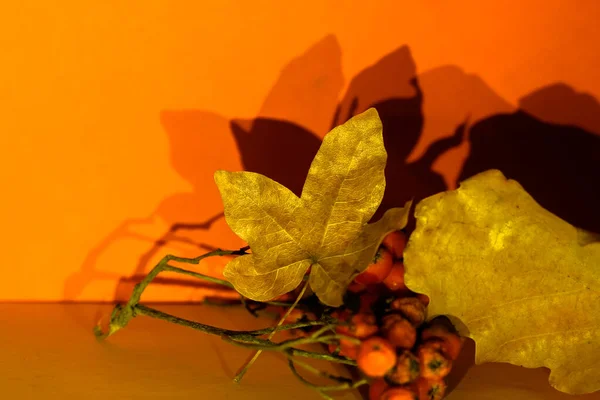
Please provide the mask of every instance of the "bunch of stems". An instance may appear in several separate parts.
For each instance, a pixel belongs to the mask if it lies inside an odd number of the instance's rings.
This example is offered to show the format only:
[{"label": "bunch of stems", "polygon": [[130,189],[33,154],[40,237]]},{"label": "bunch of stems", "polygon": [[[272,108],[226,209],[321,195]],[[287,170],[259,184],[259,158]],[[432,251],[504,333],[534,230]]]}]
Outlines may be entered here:
[{"label": "bunch of stems", "polygon": [[[335,392],[356,389],[369,383],[364,377],[352,379],[327,373],[302,360],[308,358],[342,364],[352,367],[357,366],[355,361],[338,355],[301,349],[297,346],[316,344],[338,344],[341,339],[356,343],[358,339],[336,333],[336,327],[342,323],[325,313],[317,320],[283,324],[293,309],[299,306],[308,286],[305,281],[299,294],[293,303],[275,301],[259,303],[258,308],[270,305],[283,307],[287,309],[283,316],[275,326],[263,329],[242,331],[225,329],[177,317],[140,304],[142,293],[160,272],[171,272],[189,276],[234,289],[230,282],[171,265],[172,262],[196,265],[206,258],[216,256],[239,256],[248,254],[249,247],[244,247],[237,250],[215,250],[194,258],[188,258],[166,255],[148,274],[141,282],[135,285],[131,296],[127,303],[116,305],[111,314],[107,332],[97,326],[93,330],[98,340],[103,340],[126,327],[131,319],[140,315],[158,319],[184,326],[209,334],[218,336],[223,340],[234,345],[254,350],[253,354],[239,370],[233,381],[238,383],[263,351],[276,351],[285,355],[291,372],[304,384],[314,389],[325,399],[332,399],[330,394]],[[277,332],[289,331],[303,328],[317,329],[304,337],[288,339],[278,342],[272,340]],[[328,385],[314,384],[299,373],[297,367],[317,376],[328,379],[334,383]],[[256,317],[256,311],[249,300],[240,295],[240,303]]]}]

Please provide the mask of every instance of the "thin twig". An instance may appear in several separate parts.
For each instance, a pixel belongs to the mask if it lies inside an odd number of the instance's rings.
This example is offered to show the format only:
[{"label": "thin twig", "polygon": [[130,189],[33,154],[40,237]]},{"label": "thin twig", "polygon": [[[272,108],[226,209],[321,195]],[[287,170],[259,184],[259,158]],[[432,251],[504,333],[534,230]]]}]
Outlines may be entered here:
[{"label": "thin twig", "polygon": [[358,381],[350,383],[344,383],[337,385],[328,385],[326,386],[316,385],[302,377],[297,371],[294,364],[294,360],[292,358],[288,358],[288,364],[293,374],[303,383],[308,386],[321,392],[350,390],[358,388],[360,386],[368,384],[368,382],[365,378]]},{"label": "thin twig", "polygon": [[357,366],[356,361],[349,359],[345,357],[328,354],[311,352],[304,350],[293,348],[287,350],[290,355],[316,359],[338,363],[353,366]]},{"label": "thin twig", "polygon": [[162,271],[167,272],[173,272],[203,280],[213,283],[221,285],[233,289],[233,285],[229,282],[221,279],[198,273],[181,268],[176,267],[166,264],[162,269]]},{"label": "thin twig", "polygon": [[124,306],[119,305],[114,308],[110,321],[108,332],[103,332],[98,325],[94,329],[94,333],[98,339],[104,339],[125,327],[134,316],[134,309],[140,301],[142,294],[146,288],[158,274],[164,271],[174,272],[205,280],[228,287],[233,288],[231,283],[217,278],[211,277],[181,268],[168,265],[170,261],[196,265],[203,259],[214,256],[245,255],[249,249],[249,245],[237,250],[224,250],[218,249],[194,258],[186,258],[169,255],[164,256],[146,276],[143,280],[134,286],[133,292],[128,302]]},{"label": "thin twig", "polygon": [[[304,383],[316,389],[323,398],[332,399],[324,392],[341,390],[354,389],[366,383],[365,379],[355,382],[346,378],[333,375],[319,370],[309,364],[296,360],[297,364],[307,370],[319,376],[340,382],[340,385],[324,386],[314,385],[305,379],[296,371],[292,357],[302,357],[329,361],[349,365],[356,366],[356,362],[341,356],[307,351],[293,347],[304,344],[325,343],[335,342],[342,339],[351,340],[356,340],[348,336],[337,334],[334,329],[336,322],[324,316],[320,321],[308,321],[291,324],[283,324],[294,308],[298,306],[308,287],[306,282],[293,304],[273,301],[259,304],[266,304],[287,307],[286,312],[275,327],[249,331],[238,331],[220,328],[177,317],[139,304],[143,292],[156,276],[161,272],[173,272],[218,284],[230,288],[234,288],[230,282],[174,266],[169,264],[171,261],[190,264],[198,264],[202,259],[213,256],[240,255],[245,255],[250,247],[245,247],[238,250],[215,250],[195,258],[185,258],[167,255],[154,267],[142,281],[135,285],[133,292],[128,302],[124,305],[116,305],[112,313],[108,332],[103,333],[99,327],[95,327],[95,333],[98,338],[105,338],[126,326],[131,319],[138,315],[143,315],[181,325],[220,337],[229,342],[241,346],[258,350],[253,356],[241,369],[233,381],[239,382],[261,353],[264,350],[285,352],[288,357],[289,366],[293,373]],[[287,340],[277,343],[270,341],[277,331],[287,330],[315,326],[322,326],[317,331],[308,337]],[[241,302],[254,316],[255,312],[244,297],[240,295]],[[333,331],[334,335],[323,335],[329,331]],[[266,339],[258,338],[264,335],[268,335]]]},{"label": "thin twig", "polygon": [[[234,378],[234,382],[239,383],[245,374],[248,370],[258,358],[262,352],[262,349],[260,349],[242,366]],[[303,287],[295,301],[280,320],[275,328],[280,327],[290,314],[302,298],[308,287],[308,283],[305,283]],[[275,334],[278,331],[275,329],[268,336],[267,340],[270,340]]]},{"label": "thin twig", "polygon": [[294,359],[293,362],[297,365],[314,374],[318,376],[322,377],[342,383],[353,383],[352,379],[334,375],[327,373],[329,372],[322,371],[318,369],[307,363],[301,361],[297,359]]},{"label": "thin twig", "polygon": [[207,325],[171,315],[143,305],[136,305],[134,308],[134,315],[142,315],[162,320],[184,326],[209,334],[215,335],[221,337],[226,336],[233,340],[241,340],[248,336],[250,341],[253,337],[274,333],[272,332],[315,326],[322,326],[326,322],[318,321],[309,321],[283,325],[256,330],[241,331],[218,328],[213,326]]}]

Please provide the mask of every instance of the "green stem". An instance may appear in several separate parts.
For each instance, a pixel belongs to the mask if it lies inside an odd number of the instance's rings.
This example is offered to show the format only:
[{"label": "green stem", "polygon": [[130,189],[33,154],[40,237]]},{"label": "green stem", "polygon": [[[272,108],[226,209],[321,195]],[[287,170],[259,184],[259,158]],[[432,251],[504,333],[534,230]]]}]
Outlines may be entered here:
[{"label": "green stem", "polygon": [[[108,332],[102,332],[99,326],[95,326],[94,333],[98,339],[104,339],[125,327],[134,316],[134,309],[139,302],[142,294],[146,288],[159,273],[165,271],[174,272],[205,280],[232,288],[234,287],[229,282],[169,265],[168,263],[172,261],[189,264],[198,265],[202,259],[214,256],[241,255],[247,254],[248,246],[235,250],[225,250],[217,249],[200,256],[193,258],[186,258],[170,255],[166,255],[148,274],[142,281],[135,285],[133,292],[128,302],[123,306],[119,305],[115,307],[111,316]],[[242,302],[246,301],[242,298]]]},{"label": "green stem", "polygon": [[[238,372],[234,379],[234,383],[239,383],[245,374],[248,370],[258,358],[262,352],[262,350],[258,350],[249,360],[248,362],[244,364]],[[275,327],[276,328],[280,327],[296,306],[304,295],[308,287],[308,283],[305,283],[303,287],[298,296],[292,305],[286,312]],[[274,329],[269,335],[267,339],[268,341],[274,336],[278,329]]]},{"label": "green stem", "polygon": [[313,333],[311,336],[311,337],[315,338],[329,331],[333,331],[335,334],[335,331],[332,326],[333,325],[326,325]]},{"label": "green stem", "polygon": [[[312,352],[291,347],[287,347],[284,351],[295,357],[296,356],[321,360],[344,364],[353,366],[357,365],[355,361],[344,357],[324,353]],[[227,342],[234,345],[246,348],[249,348],[257,350],[278,351],[282,351],[281,347],[276,343],[263,339],[259,339],[244,341],[244,338],[240,337],[233,337],[223,336],[222,339]]]},{"label": "green stem", "polygon": [[[254,344],[264,346],[265,351],[276,348],[280,345],[257,337],[275,332],[306,327],[321,326],[327,322],[320,321],[309,321],[283,325],[256,330],[240,331],[224,329],[218,328],[170,315],[143,305],[137,305],[134,309],[135,315],[142,315],[162,320],[184,326],[209,334],[217,335],[227,342],[244,347],[250,347]],[[356,366],[356,362],[347,358],[328,354],[311,352],[294,348],[287,348],[289,355],[316,359],[349,365]]]},{"label": "green stem", "polygon": [[326,344],[339,341],[341,339],[353,340],[353,343],[361,344],[358,339],[349,337],[344,335],[327,335],[329,336],[313,337],[305,337],[303,338],[286,340],[279,343],[274,343],[267,340],[266,342],[260,343],[256,341],[250,342],[242,342],[233,338],[225,336],[223,339],[233,344],[238,344],[244,347],[251,348],[258,350],[284,351],[292,347],[309,344],[323,343]]},{"label": "green stem", "polygon": [[[224,250],[218,249],[194,258],[186,258],[169,255],[165,256],[150,272],[142,281],[135,285],[133,292],[128,302],[124,305],[116,305],[111,315],[109,330],[104,334],[98,325],[94,331],[98,339],[103,339],[125,327],[132,318],[138,315],[143,315],[163,320],[221,337],[230,342],[241,346],[259,349],[253,356],[241,369],[233,381],[239,382],[261,353],[264,350],[284,351],[288,356],[291,370],[306,384],[314,386],[324,398],[330,398],[324,391],[350,389],[363,385],[363,381],[351,384],[342,378],[319,371],[308,364],[298,362],[299,365],[313,372],[337,381],[344,380],[343,385],[318,387],[307,381],[298,374],[291,359],[294,356],[317,359],[355,366],[357,362],[339,356],[312,352],[299,349],[292,346],[313,343],[325,343],[342,338],[352,338],[341,335],[320,336],[332,328],[332,321],[324,318],[320,321],[309,321],[283,325],[285,320],[299,303],[309,286],[306,282],[293,304],[281,302],[268,302],[273,305],[289,307],[276,326],[259,330],[247,331],[237,331],[219,328],[173,316],[151,308],[138,304],[145,289],[160,272],[174,272],[233,288],[230,282],[170,265],[170,261],[196,265],[205,258],[213,256],[245,255],[249,247],[245,247],[238,250]],[[330,325],[322,328],[308,338],[294,339],[278,343],[270,342],[276,332],[284,330],[323,325]],[[245,298],[241,295],[240,299],[243,305],[250,310]],[[268,335],[267,339],[257,338],[263,335]]]},{"label": "green stem", "polygon": [[[159,272],[173,272],[203,280],[213,283],[228,287],[229,288],[234,289],[233,285],[228,281],[206,275],[191,271],[185,269],[172,266],[166,263]],[[143,291],[145,287],[141,289]]]},{"label": "green stem", "polygon": [[[275,331],[281,331],[306,327],[321,326],[326,322],[318,321],[309,321],[283,325],[256,330],[242,331],[224,329],[200,323],[171,315],[143,305],[136,305],[134,308],[134,315],[142,315],[162,320],[184,326],[209,334],[215,335],[221,337],[226,337],[234,341],[247,339],[252,341],[255,337],[273,333]],[[261,344],[268,341],[262,340]]]},{"label": "green stem", "polygon": [[344,357],[327,354],[311,352],[295,348],[291,348],[287,350],[290,355],[294,356],[298,356],[315,359],[343,364],[353,366],[357,366],[356,361]]},{"label": "green stem", "polygon": [[185,258],[172,255],[166,255],[150,272],[142,281],[135,286],[131,297],[127,304],[128,306],[132,307],[140,301],[142,293],[154,278],[161,272],[166,271],[175,272],[195,277],[201,279],[205,279],[215,283],[221,284],[231,288],[234,288],[229,282],[190,271],[180,268],[167,265],[171,261],[195,265],[200,264],[200,261],[206,258],[216,256],[239,255],[245,255],[249,247],[247,246],[237,250],[225,250],[217,249],[200,256],[193,258]]}]

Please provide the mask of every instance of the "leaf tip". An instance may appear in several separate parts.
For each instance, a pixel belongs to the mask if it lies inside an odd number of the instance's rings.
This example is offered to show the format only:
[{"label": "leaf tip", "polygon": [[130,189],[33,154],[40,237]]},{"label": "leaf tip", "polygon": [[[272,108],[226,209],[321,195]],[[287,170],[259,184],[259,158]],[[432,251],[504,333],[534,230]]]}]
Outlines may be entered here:
[{"label": "leaf tip", "polygon": [[[359,114],[352,118],[353,122],[358,124],[364,128],[368,127],[375,130],[377,132],[382,131],[383,127],[378,111],[372,107],[363,112],[364,113]],[[365,129],[365,132],[369,132],[369,130]]]},{"label": "leaf tip", "polygon": [[224,170],[216,170],[213,176],[216,183],[219,184],[219,180],[220,182],[225,176],[228,172]]},{"label": "leaf tip", "polygon": [[214,181],[221,192],[222,195],[226,187],[233,183],[232,180],[235,173],[230,171],[222,170],[216,170],[213,176]]},{"label": "leaf tip", "polygon": [[380,119],[378,112],[373,106],[362,113],[362,115],[366,117],[367,118],[375,118]]}]

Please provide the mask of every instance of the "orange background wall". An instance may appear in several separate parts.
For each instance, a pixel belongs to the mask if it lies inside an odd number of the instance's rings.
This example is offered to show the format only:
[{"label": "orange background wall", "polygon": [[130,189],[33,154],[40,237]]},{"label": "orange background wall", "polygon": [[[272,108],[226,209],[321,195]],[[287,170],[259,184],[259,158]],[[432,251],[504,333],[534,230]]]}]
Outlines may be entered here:
[{"label": "orange background wall", "polygon": [[[417,160],[435,139],[450,135],[469,115],[469,125],[498,112],[513,112],[524,96],[555,83],[566,83],[568,97],[594,103],[600,95],[600,2],[595,0],[463,1],[306,1],[298,2],[253,0],[191,1],[102,1],[97,2],[28,0],[4,3],[0,19],[0,89],[0,125],[3,154],[0,160],[2,242],[3,254],[0,300],[109,300],[126,294],[131,282],[118,279],[143,272],[145,267],[166,252],[192,256],[203,252],[184,240],[174,241],[152,253],[147,253],[173,222],[201,223],[221,213],[221,202],[211,176],[216,168],[236,170],[242,168],[229,120],[247,128],[251,119],[262,116],[290,121],[321,137],[329,130],[337,102],[342,100],[353,77],[385,56],[398,50],[409,62],[394,82],[371,82],[381,94],[388,90],[407,98],[415,94],[408,81],[412,73],[418,75],[423,93],[424,123],[420,140],[413,148],[410,160]],[[590,132],[600,133],[598,114],[569,108],[569,102],[544,104],[537,102],[529,111],[542,120],[579,125]],[[209,246],[233,247],[241,244],[220,217],[208,229],[180,235]],[[437,159],[432,168],[443,173],[449,187],[453,187],[470,145],[466,142]],[[202,293],[198,287],[154,285],[146,299],[194,300]],[[198,269],[216,274],[226,260],[213,259]]]}]

